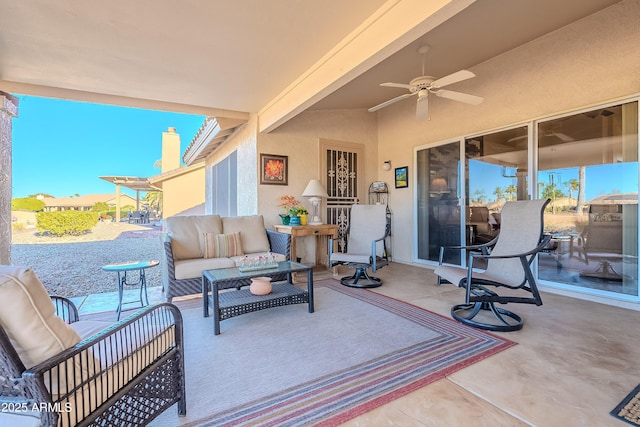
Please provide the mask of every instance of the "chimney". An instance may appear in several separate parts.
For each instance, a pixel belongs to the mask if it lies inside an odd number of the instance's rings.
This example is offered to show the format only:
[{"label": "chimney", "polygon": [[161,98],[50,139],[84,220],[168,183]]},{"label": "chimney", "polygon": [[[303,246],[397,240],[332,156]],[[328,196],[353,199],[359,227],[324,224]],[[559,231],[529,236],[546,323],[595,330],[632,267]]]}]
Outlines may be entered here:
[{"label": "chimney", "polygon": [[177,169],[181,166],[180,159],[180,137],[175,128],[169,126],[167,131],[162,133],[162,156],[161,160],[162,166],[161,171],[163,173]]}]

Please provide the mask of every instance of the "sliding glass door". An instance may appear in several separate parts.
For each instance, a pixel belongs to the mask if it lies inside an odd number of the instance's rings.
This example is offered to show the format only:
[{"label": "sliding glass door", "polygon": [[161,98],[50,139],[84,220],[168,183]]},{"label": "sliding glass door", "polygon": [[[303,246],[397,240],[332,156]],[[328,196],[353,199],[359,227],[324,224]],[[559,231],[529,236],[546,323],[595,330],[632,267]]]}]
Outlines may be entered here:
[{"label": "sliding glass door", "polygon": [[[419,260],[430,261],[438,261],[440,246],[449,246],[460,245],[461,239],[461,229],[459,187],[460,142],[453,142],[430,148],[419,149],[416,153],[417,187],[417,256]],[[445,262],[456,264],[460,264],[460,256],[459,252],[450,251],[446,253]]]},{"label": "sliding glass door", "polygon": [[[528,198],[527,185],[528,158],[527,125],[515,128],[472,137],[464,139],[463,162],[461,167],[461,142],[454,142],[417,150],[417,215],[418,243],[417,248],[418,260],[429,261],[438,261],[440,246],[457,246],[490,242],[499,233],[500,225],[500,210],[506,201]],[[459,251],[447,251],[443,260],[447,263],[463,265],[467,255]]]},{"label": "sliding glass door", "polygon": [[465,141],[465,153],[466,189],[465,195],[466,207],[465,222],[466,244],[479,244],[489,242],[499,234],[500,226],[500,212],[505,201],[523,200],[528,198],[528,183],[527,179],[528,163],[528,142],[527,126],[518,127],[468,138]]},{"label": "sliding glass door", "polygon": [[550,282],[588,289],[592,292],[613,293],[634,296],[638,294],[638,103],[632,102],[583,112],[538,123],[537,130],[538,160],[538,197],[550,198],[551,202],[545,214],[545,231],[553,235],[551,250],[539,257],[539,278]]},{"label": "sliding glass door", "polygon": [[[507,201],[534,198],[550,198],[544,217],[544,232],[552,236],[550,245],[537,259],[537,277],[541,283],[563,289],[619,299],[638,300],[638,242],[639,238],[638,195],[639,172],[638,163],[638,101],[610,105],[548,119],[530,122],[521,126],[464,138],[459,141],[416,149],[417,193],[416,217],[417,223],[416,253],[418,262],[437,263],[441,246],[477,244],[489,241],[500,233],[500,210]],[[446,263],[465,265],[465,253],[450,251],[445,259]]]}]

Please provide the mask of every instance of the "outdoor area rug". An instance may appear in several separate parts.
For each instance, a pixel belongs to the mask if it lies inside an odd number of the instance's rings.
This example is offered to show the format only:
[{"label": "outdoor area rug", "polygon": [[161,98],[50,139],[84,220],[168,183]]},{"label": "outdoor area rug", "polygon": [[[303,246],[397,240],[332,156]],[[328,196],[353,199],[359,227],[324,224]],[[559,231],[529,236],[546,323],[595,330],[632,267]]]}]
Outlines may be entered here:
[{"label": "outdoor area rug", "polygon": [[221,321],[221,335],[214,336],[212,317],[204,318],[201,307],[189,302],[181,308],[184,317],[187,417],[179,417],[174,406],[152,421],[152,426],[268,426],[337,425],[400,397],[507,348],[516,343],[460,324],[448,318],[368,290],[347,288],[332,279],[315,283],[315,313],[308,313],[307,304],[292,305],[255,312]]},{"label": "outdoor area rug", "polygon": [[640,426],[640,385],[638,385],[623,399],[619,405],[610,412],[611,415],[634,426]]}]

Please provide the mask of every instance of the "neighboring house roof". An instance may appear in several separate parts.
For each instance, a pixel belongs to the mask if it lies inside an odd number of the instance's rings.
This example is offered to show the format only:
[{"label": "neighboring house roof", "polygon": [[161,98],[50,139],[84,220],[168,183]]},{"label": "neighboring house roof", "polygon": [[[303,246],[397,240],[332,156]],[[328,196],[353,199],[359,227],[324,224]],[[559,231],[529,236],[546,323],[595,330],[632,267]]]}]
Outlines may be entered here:
[{"label": "neighboring house roof", "polygon": [[590,204],[637,204],[638,197],[638,193],[620,193],[616,194],[612,194],[604,195],[597,197],[593,199],[588,202]]},{"label": "neighboring house roof", "polygon": [[[48,198],[43,198],[42,200],[47,207],[89,207],[94,205],[98,202],[102,202],[110,204],[115,204],[116,194],[91,194],[82,196],[74,197]],[[121,194],[121,204],[131,204],[135,205],[136,200],[130,196],[125,194]]]}]

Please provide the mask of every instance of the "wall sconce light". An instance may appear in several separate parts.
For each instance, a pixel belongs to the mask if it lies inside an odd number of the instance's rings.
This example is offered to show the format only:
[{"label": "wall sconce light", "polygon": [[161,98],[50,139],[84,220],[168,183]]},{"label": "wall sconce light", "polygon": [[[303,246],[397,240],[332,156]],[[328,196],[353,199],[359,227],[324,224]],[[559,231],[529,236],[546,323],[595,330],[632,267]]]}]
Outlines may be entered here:
[{"label": "wall sconce light", "polygon": [[384,161],[382,165],[382,169],[385,171],[387,171],[391,170],[391,162],[389,159],[388,161]]}]

